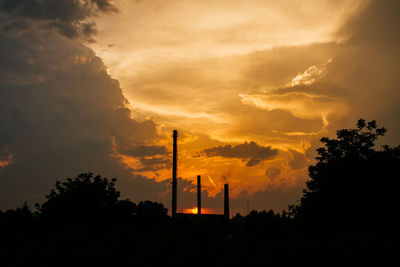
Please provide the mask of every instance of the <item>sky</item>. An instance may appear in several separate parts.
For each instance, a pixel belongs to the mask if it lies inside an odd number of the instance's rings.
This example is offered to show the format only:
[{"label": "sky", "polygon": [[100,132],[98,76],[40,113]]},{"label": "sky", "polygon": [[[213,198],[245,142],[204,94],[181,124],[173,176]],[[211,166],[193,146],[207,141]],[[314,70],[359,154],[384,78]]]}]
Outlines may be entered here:
[{"label": "sky", "polygon": [[400,127],[398,123],[399,82],[400,3],[395,0],[247,0],[205,0],[201,1],[187,0],[65,0],[0,0],[0,81],[0,209],[14,208],[26,201],[30,204],[43,201],[56,181],[88,171],[108,177],[117,177],[122,199],[159,201],[169,208],[171,203],[172,129],[178,129],[178,210],[191,210],[196,204],[196,175],[202,175],[203,207],[217,213],[223,210],[222,188],[224,183],[230,184],[231,214],[246,214],[248,209],[281,211],[299,199],[308,177],[307,169],[314,161],[321,136],[334,136],[337,129],[354,127],[358,119],[374,120],[389,130],[381,144],[399,145]]}]

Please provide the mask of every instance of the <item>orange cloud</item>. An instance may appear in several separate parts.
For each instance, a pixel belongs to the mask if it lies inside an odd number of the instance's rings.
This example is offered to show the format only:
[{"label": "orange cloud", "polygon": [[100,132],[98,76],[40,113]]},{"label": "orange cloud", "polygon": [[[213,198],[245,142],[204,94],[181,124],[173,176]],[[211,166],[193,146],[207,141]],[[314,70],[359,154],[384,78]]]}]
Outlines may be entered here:
[{"label": "orange cloud", "polygon": [[5,152],[1,152],[3,153],[0,153],[0,168],[4,168],[8,165],[12,163],[13,159],[13,155],[9,153]]}]

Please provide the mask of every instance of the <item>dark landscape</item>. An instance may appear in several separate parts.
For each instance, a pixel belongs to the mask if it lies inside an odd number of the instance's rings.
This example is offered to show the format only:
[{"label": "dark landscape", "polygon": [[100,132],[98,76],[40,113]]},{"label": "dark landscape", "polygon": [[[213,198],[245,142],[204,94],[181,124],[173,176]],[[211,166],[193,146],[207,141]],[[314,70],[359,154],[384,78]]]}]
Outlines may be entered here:
[{"label": "dark landscape", "polygon": [[309,167],[310,179],[299,203],[282,212],[266,211],[252,211],[246,216],[237,214],[228,221],[206,219],[199,215],[171,218],[163,204],[150,201],[134,202],[119,199],[119,193],[114,186],[117,181],[88,173],[58,182],[42,204],[37,204],[33,212],[27,205],[0,213],[1,248],[1,266],[155,266],[164,265],[187,266],[364,266],[394,266],[400,263],[398,255],[400,233],[396,214],[400,206],[398,195],[400,171],[400,147],[384,146],[378,150],[375,144],[378,137],[384,135],[386,129],[378,127],[375,121],[367,122],[360,119],[356,128],[339,130],[335,139],[323,138],[315,164]]},{"label": "dark landscape", "polygon": [[390,267],[400,266],[400,122],[400,0],[0,0],[0,267],[152,266],[213,267],[232,266]]}]

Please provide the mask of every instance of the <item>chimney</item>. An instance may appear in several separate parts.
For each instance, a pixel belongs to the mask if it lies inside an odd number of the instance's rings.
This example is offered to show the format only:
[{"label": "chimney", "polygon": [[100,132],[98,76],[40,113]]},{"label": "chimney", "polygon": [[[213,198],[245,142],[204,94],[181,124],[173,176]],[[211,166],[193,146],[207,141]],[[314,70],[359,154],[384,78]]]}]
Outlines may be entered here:
[{"label": "chimney", "polygon": [[199,174],[197,177],[197,201],[198,215],[202,214],[201,213],[201,177]]},{"label": "chimney", "polygon": [[229,188],[228,184],[224,184],[224,214],[226,221],[229,221],[230,217],[229,210]]},{"label": "chimney", "polygon": [[172,179],[172,218],[174,218],[176,217],[177,209],[177,138],[178,134],[177,130],[173,130],[173,160]]}]

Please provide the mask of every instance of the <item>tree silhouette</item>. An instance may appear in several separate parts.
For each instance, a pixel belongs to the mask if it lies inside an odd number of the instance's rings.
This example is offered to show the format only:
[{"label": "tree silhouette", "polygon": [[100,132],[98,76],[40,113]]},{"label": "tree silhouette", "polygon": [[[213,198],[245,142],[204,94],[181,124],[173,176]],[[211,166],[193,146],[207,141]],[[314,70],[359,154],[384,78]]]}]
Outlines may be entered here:
[{"label": "tree silhouette", "polygon": [[[333,252],[342,257],[336,257],[336,261],[349,261],[349,258],[358,260],[357,255],[365,254],[372,258],[378,251],[387,253],[397,246],[393,242],[394,237],[399,238],[398,228],[393,221],[393,212],[398,212],[400,208],[400,202],[398,197],[400,156],[400,147],[390,147],[386,145],[379,149],[375,148],[377,139],[385,134],[386,129],[378,127],[375,121],[366,122],[360,118],[355,129],[344,129],[337,131],[337,139],[325,137],[321,139],[323,146],[317,150],[316,164],[309,167],[310,180],[306,184],[307,188],[298,205],[291,207],[291,213],[301,225],[312,246],[326,257],[327,250]],[[394,258],[387,255],[385,260]],[[341,262],[336,263],[341,266]]]},{"label": "tree silhouette", "polygon": [[[50,194],[46,196],[47,201],[37,207],[40,213],[41,217],[64,223],[77,220],[92,222],[94,221],[101,222],[105,220],[109,220],[117,212],[119,203],[118,198],[121,194],[114,187],[116,181],[115,177],[110,180],[99,175],[95,176],[91,172],[78,175],[75,179],[68,178],[63,182],[57,181],[54,189],[51,190]],[[133,213],[133,207],[128,207],[127,213],[130,208]]]},{"label": "tree silhouette", "polygon": [[53,224],[65,224],[76,223],[83,224],[88,223],[95,227],[108,227],[128,221],[132,223],[142,223],[144,227],[148,228],[152,225],[157,225],[168,222],[167,209],[160,203],[149,201],[142,201],[137,205],[129,200],[119,200],[120,192],[115,189],[116,178],[104,178],[99,175],[96,176],[92,173],[83,173],[73,179],[69,178],[62,182],[57,181],[54,189],[46,196],[47,201],[40,205],[36,204],[38,211],[38,216],[44,221]]}]

